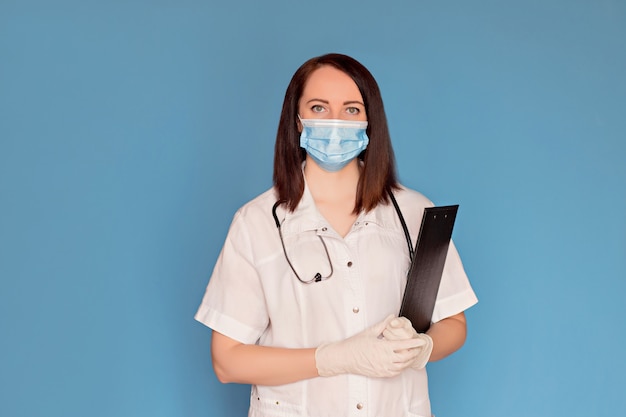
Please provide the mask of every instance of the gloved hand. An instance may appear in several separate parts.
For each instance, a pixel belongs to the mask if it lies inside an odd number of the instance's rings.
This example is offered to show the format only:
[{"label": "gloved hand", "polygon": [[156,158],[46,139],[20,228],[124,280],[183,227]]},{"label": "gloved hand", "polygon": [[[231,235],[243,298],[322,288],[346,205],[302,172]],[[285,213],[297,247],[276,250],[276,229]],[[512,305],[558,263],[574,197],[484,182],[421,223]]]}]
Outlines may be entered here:
[{"label": "gloved hand", "polygon": [[342,341],[324,344],[317,348],[315,352],[316,367],[320,376],[332,376],[347,373],[357,374],[372,377],[389,377],[397,375],[414,363],[417,357],[423,349],[416,349],[424,344],[421,339],[411,338],[405,338],[401,340],[390,340],[380,337],[382,333],[393,319],[395,315],[390,315],[383,321],[361,332]]},{"label": "gloved hand", "polygon": [[432,352],[433,346],[433,342],[431,337],[424,333],[417,333],[408,319],[404,317],[397,317],[389,321],[387,327],[383,330],[383,335],[385,339],[394,341],[410,339],[422,341],[419,347],[415,349],[418,353],[414,361],[410,366],[416,369],[420,369],[424,368],[428,361]]}]

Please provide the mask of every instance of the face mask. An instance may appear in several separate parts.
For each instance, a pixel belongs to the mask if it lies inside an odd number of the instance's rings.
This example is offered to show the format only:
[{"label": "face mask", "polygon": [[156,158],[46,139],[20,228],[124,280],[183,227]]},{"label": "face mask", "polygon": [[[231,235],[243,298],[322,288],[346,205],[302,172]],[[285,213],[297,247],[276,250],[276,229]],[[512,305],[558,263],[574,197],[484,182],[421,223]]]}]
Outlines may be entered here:
[{"label": "face mask", "polygon": [[330,172],[335,172],[340,170],[367,148],[369,141],[366,131],[368,121],[351,121],[332,119],[300,119],[303,128],[300,138],[300,146],[305,149],[308,155],[324,170]]}]

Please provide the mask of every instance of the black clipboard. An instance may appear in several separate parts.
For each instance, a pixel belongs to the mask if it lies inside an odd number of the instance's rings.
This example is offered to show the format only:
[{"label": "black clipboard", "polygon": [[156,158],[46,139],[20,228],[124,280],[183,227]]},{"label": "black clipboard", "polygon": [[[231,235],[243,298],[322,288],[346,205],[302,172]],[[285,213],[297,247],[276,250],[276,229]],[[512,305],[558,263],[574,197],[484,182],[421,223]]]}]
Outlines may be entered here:
[{"label": "black clipboard", "polygon": [[429,328],[451,238],[452,232],[458,209],[458,204],[449,206],[431,207],[425,209],[408,276],[402,303],[399,315],[408,318],[417,332],[421,333],[426,332]]}]

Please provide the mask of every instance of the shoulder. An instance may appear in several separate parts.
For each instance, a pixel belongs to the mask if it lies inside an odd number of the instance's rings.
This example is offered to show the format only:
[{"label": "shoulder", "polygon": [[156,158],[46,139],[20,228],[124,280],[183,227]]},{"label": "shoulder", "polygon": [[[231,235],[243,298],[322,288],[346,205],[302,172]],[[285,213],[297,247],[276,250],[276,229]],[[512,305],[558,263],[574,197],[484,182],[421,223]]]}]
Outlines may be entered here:
[{"label": "shoulder", "polygon": [[270,189],[244,204],[235,212],[230,225],[228,233],[227,240],[239,248],[246,247],[249,249],[254,245],[255,237],[262,236],[268,233],[272,233],[276,228],[272,213],[272,209],[275,199],[273,189]]},{"label": "shoulder", "polygon": [[400,184],[400,189],[394,191],[394,195],[398,203],[402,207],[416,207],[423,208],[435,206],[433,202],[423,194],[415,190],[406,187]]},{"label": "shoulder", "polygon": [[398,204],[400,210],[397,214],[403,218],[408,226],[412,236],[417,236],[422,220],[422,218],[426,208],[435,206],[433,202],[423,194],[419,192],[400,185],[400,188],[394,191],[394,195]]}]

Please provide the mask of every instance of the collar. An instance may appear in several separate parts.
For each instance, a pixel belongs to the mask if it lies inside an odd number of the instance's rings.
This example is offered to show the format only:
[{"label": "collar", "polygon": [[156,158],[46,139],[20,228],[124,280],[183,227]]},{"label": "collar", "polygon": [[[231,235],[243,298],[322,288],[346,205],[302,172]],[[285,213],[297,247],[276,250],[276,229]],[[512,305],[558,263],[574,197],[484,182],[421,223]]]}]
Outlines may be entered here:
[{"label": "collar", "polygon": [[[316,231],[323,232],[327,229],[332,229],[326,220],[318,211],[308,186],[305,178],[305,188],[301,199],[298,205],[294,211],[290,212],[281,206],[277,208],[277,215],[281,223],[281,229],[284,236],[287,236],[309,231]],[[366,212],[362,211],[356,218],[355,227],[366,223],[372,223],[384,228],[396,228],[398,224],[398,215],[392,204],[380,204],[370,211]]]},{"label": "collar", "polygon": [[[304,168],[307,161],[303,161],[301,167],[304,180],[304,191],[300,201],[295,210],[291,212],[281,207],[277,207],[277,214],[278,218],[281,223],[281,232],[286,236],[308,231],[324,231],[324,228],[330,229],[330,225],[317,209],[304,174]],[[398,214],[393,206],[391,202],[384,204],[379,204],[372,210],[368,212],[362,211],[357,217],[355,221],[355,225],[367,223],[373,223],[384,228],[396,228],[398,221]],[[400,189],[395,193],[403,193],[404,187],[400,185]]]},{"label": "collar", "polygon": [[281,229],[284,236],[309,231],[319,230],[330,227],[325,218],[320,214],[316,207],[305,178],[305,185],[303,194],[299,203],[295,210],[292,213],[281,206],[277,210],[278,219],[281,220]]}]

